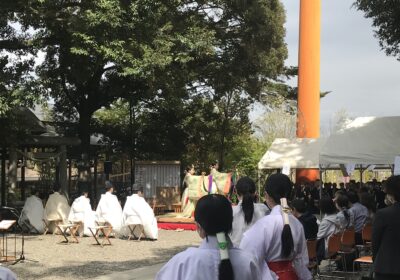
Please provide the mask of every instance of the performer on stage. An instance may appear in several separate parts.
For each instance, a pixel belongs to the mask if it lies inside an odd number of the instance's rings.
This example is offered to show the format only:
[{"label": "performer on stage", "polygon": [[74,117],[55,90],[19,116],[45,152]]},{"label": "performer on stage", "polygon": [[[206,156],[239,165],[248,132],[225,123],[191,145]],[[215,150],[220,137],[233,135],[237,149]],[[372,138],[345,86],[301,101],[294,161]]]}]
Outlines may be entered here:
[{"label": "performer on stage", "polygon": [[27,228],[30,233],[38,233],[40,234],[44,232],[44,221],[43,223],[44,215],[44,209],[42,200],[39,197],[39,191],[32,187],[31,192],[31,196],[27,198],[23,208],[18,222],[21,227]]},{"label": "performer on stage", "polygon": [[143,226],[145,237],[154,240],[158,239],[158,228],[156,219],[153,211],[149,204],[145,200],[141,195],[143,193],[138,189],[132,189],[133,194],[130,196],[128,196],[123,210],[123,226],[127,227],[129,225],[136,224],[140,224]]},{"label": "performer on stage", "polygon": [[255,197],[256,187],[254,181],[248,177],[241,177],[236,184],[236,188],[239,200],[239,204],[237,206],[233,206],[233,226],[232,231],[230,235],[232,242],[235,247],[239,247],[243,234],[246,231],[261,218],[265,217],[269,212],[267,206],[261,203],[255,203]]},{"label": "performer on stage", "polygon": [[[62,220],[62,223],[67,223],[70,210],[70,206],[69,206],[67,198],[62,194],[59,193],[60,189],[59,185],[55,184],[53,189],[54,193],[50,195],[47,201],[45,208],[45,218],[47,221]],[[56,226],[52,223],[50,223],[49,228],[49,232],[54,232]]]},{"label": "performer on stage", "polygon": [[71,222],[83,222],[83,229],[79,229],[79,233],[83,232],[84,235],[89,236],[91,235],[89,227],[95,227],[95,220],[96,216],[94,211],[93,211],[90,203],[90,199],[88,197],[88,191],[85,187],[82,190],[82,195],[74,200],[73,204],[72,204],[68,219]]},{"label": "performer on stage", "polygon": [[106,181],[105,186],[106,184],[106,193],[102,194],[98,205],[96,211],[96,220],[101,223],[110,223],[113,228],[113,230],[117,235],[120,234],[122,223],[122,209],[121,205],[118,200],[117,196],[113,195],[114,188],[110,181]]},{"label": "performer on stage", "polygon": [[244,235],[239,247],[255,255],[258,260],[258,265],[262,272],[262,278],[257,279],[275,279],[277,275],[280,280],[312,280],[311,274],[307,267],[308,263],[308,259],[307,246],[302,225],[289,211],[286,198],[291,196],[292,183],[286,175],[280,174],[273,174],[268,177],[265,186],[265,197],[267,205],[272,210],[270,214],[256,222]]},{"label": "performer on stage", "polygon": [[246,280],[261,279],[259,269],[253,255],[233,247],[228,235],[232,228],[232,220],[233,215],[230,203],[224,196],[216,194],[204,196],[200,198],[196,206],[195,215],[199,235],[203,240],[199,248],[190,248],[174,256],[159,272],[156,277],[157,280],[200,280],[204,279],[213,280],[221,279],[228,280]]},{"label": "performer on stage", "polygon": [[195,204],[194,201],[189,198],[189,189],[187,177],[193,176],[195,174],[195,170],[193,165],[189,165],[186,169],[186,173],[185,177],[183,181],[184,187],[185,185],[181,200],[182,209],[182,213],[181,215],[188,218],[192,217],[195,208]]}]

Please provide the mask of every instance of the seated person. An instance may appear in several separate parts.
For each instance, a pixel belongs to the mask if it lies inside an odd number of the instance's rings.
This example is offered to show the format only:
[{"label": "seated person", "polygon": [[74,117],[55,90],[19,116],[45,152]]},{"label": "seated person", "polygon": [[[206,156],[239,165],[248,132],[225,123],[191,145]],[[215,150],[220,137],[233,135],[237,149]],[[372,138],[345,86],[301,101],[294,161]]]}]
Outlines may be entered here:
[{"label": "seated person", "polygon": [[83,233],[85,235],[90,236],[90,232],[89,227],[95,227],[95,213],[92,209],[90,204],[90,200],[88,197],[88,191],[85,187],[82,190],[82,195],[74,200],[73,204],[71,205],[71,209],[68,218],[69,222],[83,222],[83,229],[79,229],[79,233]]},{"label": "seated person", "polygon": [[133,194],[130,196],[128,196],[123,210],[123,226],[126,227],[129,225],[138,224],[142,224],[145,236],[145,237],[154,240],[158,238],[158,232],[157,221],[153,211],[149,204],[145,200],[142,196],[142,192],[138,189],[133,189]]},{"label": "seated person", "polygon": [[328,242],[329,237],[339,231],[339,225],[337,224],[336,213],[336,209],[332,199],[327,196],[321,198],[320,203],[320,208],[323,215],[324,215],[319,227],[317,235],[317,248],[318,260],[322,260],[327,256]]},{"label": "seated person", "polygon": [[350,207],[349,212],[353,215],[354,221],[355,239],[356,245],[361,245],[363,244],[362,235],[361,233],[369,215],[368,210],[367,208],[360,203],[359,204],[359,199],[358,195],[354,192],[350,190],[347,194],[348,198],[350,202]]},{"label": "seated person", "polygon": [[120,234],[122,222],[122,209],[121,205],[118,200],[117,196],[113,194],[114,188],[110,181],[106,181],[106,193],[102,194],[98,205],[96,211],[96,221],[100,223],[106,223],[110,224],[113,228],[113,230],[116,234]]},{"label": "seated person", "polygon": [[49,232],[54,232],[55,228],[55,224],[51,221],[61,220],[61,223],[66,224],[68,221],[68,217],[70,210],[70,206],[69,206],[67,198],[63,195],[59,193],[60,189],[59,185],[55,184],[53,189],[54,193],[50,195],[47,201],[45,208],[45,212],[44,216],[45,220],[49,222]]},{"label": "seated person", "polygon": [[337,224],[338,224],[341,231],[343,231],[346,229],[354,226],[354,218],[352,212],[349,211],[349,201],[347,195],[343,194],[339,194],[337,195],[336,196],[335,205],[338,211],[337,216]]},{"label": "seated person", "polygon": [[33,188],[31,190],[31,196],[27,198],[23,208],[21,212],[21,215],[18,222],[21,227],[28,230],[28,232],[33,233],[40,233],[38,234],[44,233],[44,221],[43,223],[44,215],[44,209],[42,200],[39,197],[39,193],[40,192]]},{"label": "seated person", "polygon": [[317,238],[318,228],[317,220],[315,216],[313,215],[308,211],[307,212],[307,207],[305,201],[301,199],[295,199],[297,200],[293,200],[291,204],[292,210],[293,215],[300,221],[304,229],[305,235],[305,239],[308,240],[316,239]]}]

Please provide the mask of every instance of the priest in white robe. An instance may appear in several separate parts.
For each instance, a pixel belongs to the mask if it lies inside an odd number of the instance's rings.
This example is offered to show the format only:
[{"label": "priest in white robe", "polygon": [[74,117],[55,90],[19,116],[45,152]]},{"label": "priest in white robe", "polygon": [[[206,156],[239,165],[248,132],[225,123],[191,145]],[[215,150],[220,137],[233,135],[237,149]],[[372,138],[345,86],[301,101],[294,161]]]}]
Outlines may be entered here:
[{"label": "priest in white robe", "polygon": [[39,192],[33,188],[32,188],[31,192],[31,196],[27,198],[23,208],[21,212],[21,215],[18,222],[20,226],[27,230],[31,233],[37,233],[42,234],[44,231],[44,221],[43,223],[44,215],[44,209],[42,200],[39,197]]},{"label": "priest in white robe", "polygon": [[83,230],[81,227],[79,230],[80,235],[83,232],[84,235],[89,236],[91,235],[89,227],[95,227],[95,220],[96,216],[94,211],[93,211],[90,203],[90,199],[88,197],[88,193],[87,189],[82,189],[82,195],[74,200],[68,218],[69,222],[74,223],[79,222],[83,223]]},{"label": "priest in white robe", "polygon": [[68,216],[70,211],[70,207],[67,198],[63,195],[59,193],[60,189],[58,185],[54,185],[54,193],[50,195],[47,201],[45,208],[45,212],[44,216],[49,225],[49,232],[54,232],[55,228],[54,221],[61,220],[61,223],[66,224],[68,221]]},{"label": "priest in white robe", "polygon": [[[143,226],[144,234],[146,238],[155,240],[158,239],[158,230],[157,221],[154,214],[153,210],[150,206],[141,195],[143,194],[139,189],[134,189],[132,195],[128,196],[123,211],[123,225],[126,230],[129,225],[135,225],[139,224]],[[127,232],[127,230],[124,231]]]},{"label": "priest in white robe", "polygon": [[117,196],[113,194],[114,188],[112,184],[108,180],[106,183],[106,193],[102,194],[98,205],[96,211],[96,221],[100,223],[109,223],[113,227],[113,231],[118,235],[121,233],[122,219],[122,209],[121,205],[118,200]]}]

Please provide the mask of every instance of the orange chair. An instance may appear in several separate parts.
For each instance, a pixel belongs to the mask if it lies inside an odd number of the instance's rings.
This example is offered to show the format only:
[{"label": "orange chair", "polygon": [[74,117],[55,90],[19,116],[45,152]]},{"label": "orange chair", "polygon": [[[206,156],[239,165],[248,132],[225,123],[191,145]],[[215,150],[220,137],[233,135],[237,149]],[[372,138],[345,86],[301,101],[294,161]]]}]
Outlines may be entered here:
[{"label": "orange chair", "polygon": [[358,264],[362,265],[360,264],[372,265],[373,263],[372,256],[364,256],[359,258],[358,258],[354,260],[353,265],[353,270],[354,272],[357,264]]},{"label": "orange chair", "polygon": [[318,274],[318,270],[317,251],[317,240],[315,239],[311,239],[313,240],[307,240],[307,248],[309,260],[308,268],[312,271],[315,269]]},{"label": "orange chair", "polygon": [[[328,246],[327,250],[328,258],[328,262],[329,271],[331,271],[331,262],[334,261],[339,261],[344,259],[339,256],[338,258],[338,253],[340,252],[341,246],[341,235],[339,234],[332,234],[328,239]],[[345,277],[336,276],[328,275],[324,275],[320,274],[322,275],[316,275],[320,278],[328,278],[341,279],[345,279]]]},{"label": "orange chair", "polygon": [[344,252],[348,252],[352,251],[355,245],[355,233],[354,228],[349,228],[345,230],[344,230],[341,237],[341,251]]},{"label": "orange chair", "polygon": [[365,224],[362,230],[362,235],[363,245],[358,245],[356,246],[358,250],[359,254],[363,251],[366,252],[370,250],[371,249],[372,235],[372,224]]}]

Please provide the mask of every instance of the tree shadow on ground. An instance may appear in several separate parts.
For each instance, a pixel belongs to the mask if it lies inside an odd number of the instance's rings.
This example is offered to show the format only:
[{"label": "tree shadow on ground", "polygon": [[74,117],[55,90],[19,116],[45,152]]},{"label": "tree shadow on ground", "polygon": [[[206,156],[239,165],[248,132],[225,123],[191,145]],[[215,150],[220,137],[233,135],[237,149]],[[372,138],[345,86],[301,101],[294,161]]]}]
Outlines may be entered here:
[{"label": "tree shadow on ground", "polygon": [[[35,263],[27,261],[28,262],[21,263],[16,266],[10,266],[10,269],[16,272],[19,280],[30,279],[87,279],[109,274],[157,264],[168,261],[172,256],[188,248],[188,246],[178,246],[166,249],[152,249],[157,256],[138,260],[120,261],[94,261],[80,262],[78,258],[75,262],[65,262],[63,266],[56,267],[45,269],[46,265],[42,263]],[[39,273],[32,272],[33,267],[37,268],[39,266],[45,268]],[[133,255],[140,253],[138,252],[132,252]]]}]

